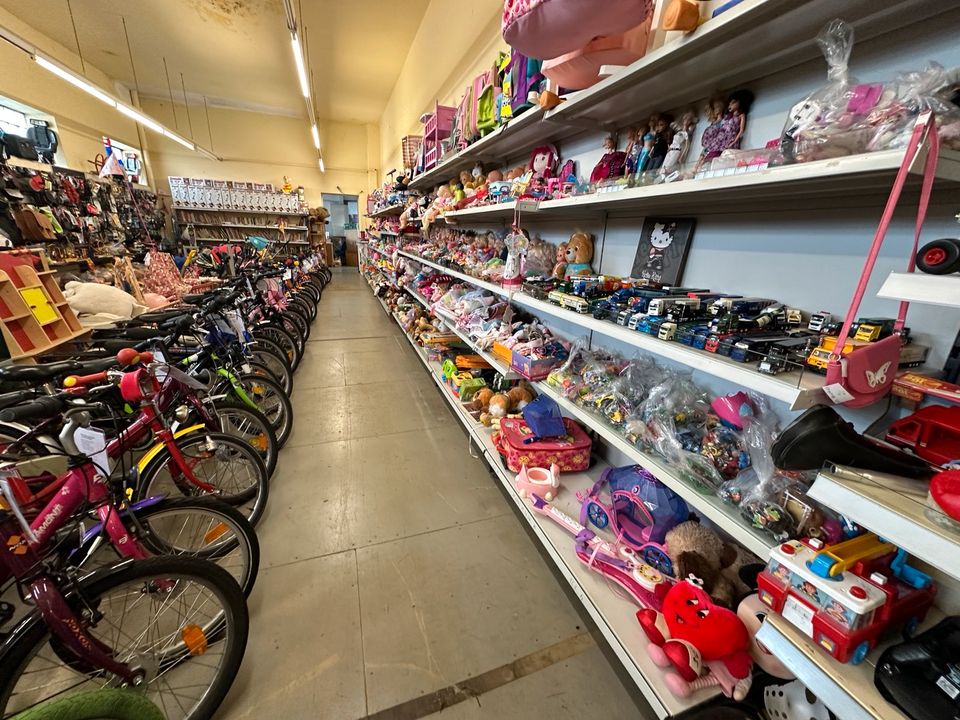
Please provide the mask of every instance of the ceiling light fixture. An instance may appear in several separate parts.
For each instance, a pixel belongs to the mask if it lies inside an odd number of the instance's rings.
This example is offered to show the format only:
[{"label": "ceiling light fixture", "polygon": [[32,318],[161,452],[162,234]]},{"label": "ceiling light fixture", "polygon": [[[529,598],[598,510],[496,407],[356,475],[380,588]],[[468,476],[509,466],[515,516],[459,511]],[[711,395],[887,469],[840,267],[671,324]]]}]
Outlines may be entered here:
[{"label": "ceiling light fixture", "polygon": [[317,125],[314,123],[311,127],[311,131],[314,144],[317,150],[321,149],[320,148],[320,141],[318,129]]},{"label": "ceiling light fixture", "polygon": [[306,69],[301,47],[296,31],[291,32],[291,42],[296,68],[302,93],[304,98],[310,98],[310,93],[309,86],[307,78]]},{"label": "ceiling light fixture", "polygon": [[40,66],[76,87],[103,102],[114,107],[117,107],[117,101],[109,95],[84,79],[66,68],[55,63],[40,55],[34,55],[35,62]]},{"label": "ceiling light fixture", "polygon": [[166,129],[164,129],[162,134],[166,137],[184,146],[191,150],[198,150],[194,143],[184,138],[177,134]]},{"label": "ceiling light fixture", "polygon": [[162,125],[135,109],[120,102],[117,102],[116,107],[118,111],[135,121],[161,135],[165,135],[164,128]]},{"label": "ceiling light fixture", "polygon": [[320,157],[319,160],[319,168],[321,172],[322,173],[326,172],[325,171],[324,161],[322,157]]}]

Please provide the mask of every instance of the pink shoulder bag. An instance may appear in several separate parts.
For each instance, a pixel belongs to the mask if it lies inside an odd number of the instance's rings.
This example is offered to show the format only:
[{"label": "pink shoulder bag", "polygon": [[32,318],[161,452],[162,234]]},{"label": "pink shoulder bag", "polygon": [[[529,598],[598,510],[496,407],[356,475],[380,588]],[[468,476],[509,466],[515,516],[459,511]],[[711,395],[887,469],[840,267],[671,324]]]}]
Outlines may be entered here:
[{"label": "pink shoulder bag", "polygon": [[908,263],[908,272],[914,272],[915,258],[935,176],[939,149],[939,138],[932,112],[924,112],[917,120],[874,238],[841,331],[827,367],[825,391],[834,403],[852,407],[863,407],[879,400],[889,392],[897,371],[902,343],[900,332],[904,326],[908,305],[906,301],[901,303],[893,335],[857,348],[845,356],[840,355],[849,337],[851,326],[857,314],[882,244],[913,162],[923,143],[927,142],[928,150],[925,158],[922,186],[916,221],[913,246]]}]

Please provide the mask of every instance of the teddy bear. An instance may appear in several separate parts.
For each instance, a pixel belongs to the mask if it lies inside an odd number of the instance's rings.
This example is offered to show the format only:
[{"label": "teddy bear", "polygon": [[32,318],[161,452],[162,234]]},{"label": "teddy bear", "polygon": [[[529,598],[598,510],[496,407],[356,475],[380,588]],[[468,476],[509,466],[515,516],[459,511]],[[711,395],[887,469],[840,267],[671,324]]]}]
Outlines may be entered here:
[{"label": "teddy bear", "polygon": [[723,542],[717,534],[695,520],[689,520],[677,525],[667,532],[665,539],[666,550],[672,562],[674,577],[683,578],[693,575],[701,580],[703,589],[720,605],[732,609],[740,598],[749,593],[750,589],[739,577],[740,568],[755,561],[747,552],[734,545]]},{"label": "teddy bear", "polygon": [[566,268],[566,242],[562,242],[557,246],[556,257],[556,263],[551,274],[555,279],[563,279]]},{"label": "teddy bear", "polygon": [[657,666],[675,670],[666,674],[665,681],[669,689],[679,697],[687,697],[699,689],[719,686],[726,695],[736,700],[744,700],[752,683],[749,632],[735,612],[714,603],[697,578],[690,578],[676,583],[664,596],[662,614],[647,607],[635,614],[649,641],[647,652]]},{"label": "teddy bear", "polygon": [[582,275],[592,275],[593,271],[591,263],[593,255],[593,236],[581,231],[575,231],[565,244],[563,261],[565,262],[562,277],[568,277]]}]

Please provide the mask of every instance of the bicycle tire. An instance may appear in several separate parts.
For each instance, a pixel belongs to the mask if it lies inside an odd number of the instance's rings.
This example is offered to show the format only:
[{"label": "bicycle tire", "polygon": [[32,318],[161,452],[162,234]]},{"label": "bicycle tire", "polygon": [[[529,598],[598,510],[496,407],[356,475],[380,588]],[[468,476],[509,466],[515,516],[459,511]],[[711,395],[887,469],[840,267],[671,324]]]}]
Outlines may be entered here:
[{"label": "bicycle tire", "polygon": [[[283,447],[287,441],[293,428],[293,408],[289,396],[284,390],[281,383],[266,375],[260,374],[240,374],[237,379],[244,391],[257,403],[260,410],[270,421],[276,434],[279,447]],[[261,389],[256,387],[259,382]]]},{"label": "bicycle tire", "polygon": [[308,301],[301,297],[294,297],[288,305],[289,308],[299,309],[311,323],[316,318],[318,305]]},{"label": "bicycle tire", "polygon": [[[249,486],[233,490],[228,495],[222,492],[223,482],[218,473],[216,479],[222,484],[214,496],[235,507],[242,512],[255,528],[265,509],[269,494],[269,481],[265,465],[256,450],[238,438],[224,433],[201,431],[176,440],[179,451],[188,461],[195,457],[198,461],[193,463],[193,471],[197,469],[200,460],[227,460],[226,453],[232,453],[227,465],[237,465],[244,459],[250,464]],[[179,478],[179,473],[169,473],[169,478],[160,475],[170,464],[172,459],[169,450],[163,448],[147,465],[140,474],[134,496],[138,501],[158,495],[195,497],[203,494],[201,490]],[[216,446],[212,449],[199,446],[208,444],[208,440]],[[200,480],[213,484],[212,479],[204,475]]]},{"label": "bicycle tire", "polygon": [[[238,585],[228,573],[210,562],[184,557],[156,557],[138,561],[129,561],[89,576],[77,582],[83,592],[70,592],[67,600],[75,609],[82,605],[103,610],[103,600],[109,591],[134,583],[148,583],[159,578],[188,580],[206,588],[221,602],[223,610],[207,627],[211,630],[206,636],[216,645],[225,642],[222,667],[190,713],[178,716],[188,720],[206,720],[212,717],[229,690],[238,672],[246,647],[249,630],[249,616],[246,602]],[[16,683],[33,659],[50,641],[49,631],[41,616],[35,611],[18,626],[0,658],[0,717],[7,717],[6,710]],[[162,699],[157,703],[169,720],[173,720]],[[73,670],[72,678],[78,678],[82,674]],[[147,696],[154,689],[148,681]],[[169,687],[170,676],[166,672],[161,676],[166,678]],[[181,659],[187,656],[180,652]]]},{"label": "bicycle tire", "polygon": [[[275,471],[278,459],[279,443],[271,421],[261,412],[238,400],[224,399],[215,401],[216,412],[221,421],[220,431],[240,437],[245,440],[258,451],[267,469],[268,476],[272,478]],[[245,421],[252,424],[251,430],[256,430],[255,434],[241,434],[242,427],[236,424],[228,426],[224,423],[224,419],[232,416],[244,417]]]},{"label": "bicycle tire", "polygon": [[100,688],[45,703],[41,706],[13,716],[12,720],[166,720],[162,711],[144,695],[136,690],[116,688]]},{"label": "bicycle tire", "polygon": [[278,315],[270,324],[277,325],[290,334],[297,343],[302,356],[309,333],[309,325],[305,323],[303,318],[295,313],[289,313],[282,311]]},{"label": "bicycle tire", "polygon": [[289,394],[292,390],[293,386],[293,377],[292,372],[287,363],[285,357],[279,356],[272,351],[261,346],[259,347],[252,347],[250,351],[252,359],[262,367],[266,368],[272,378],[276,379],[282,386],[285,392]]},{"label": "bicycle tire", "polygon": [[252,332],[255,341],[268,340],[282,350],[291,370],[295,372],[300,362],[302,353],[297,341],[281,326],[277,324],[264,324],[255,328]]},{"label": "bicycle tire", "polygon": [[308,327],[312,324],[312,318],[309,312],[301,304],[289,303],[285,309],[284,312],[290,315],[298,317],[300,322],[304,324]]}]

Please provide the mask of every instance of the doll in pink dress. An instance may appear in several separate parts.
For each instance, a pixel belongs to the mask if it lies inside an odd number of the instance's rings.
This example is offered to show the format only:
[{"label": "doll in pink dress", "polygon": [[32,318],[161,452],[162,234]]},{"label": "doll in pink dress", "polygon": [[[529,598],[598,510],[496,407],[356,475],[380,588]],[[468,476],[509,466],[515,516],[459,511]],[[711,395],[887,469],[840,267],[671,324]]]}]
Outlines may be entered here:
[{"label": "doll in pink dress", "polygon": [[734,92],[729,96],[725,114],[719,115],[718,110],[722,101],[712,100],[708,107],[708,117],[709,123],[701,138],[702,151],[696,169],[698,171],[705,162],[720,156],[725,149],[739,149],[746,126],[746,117],[754,98],[752,91],[743,89]]}]

